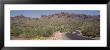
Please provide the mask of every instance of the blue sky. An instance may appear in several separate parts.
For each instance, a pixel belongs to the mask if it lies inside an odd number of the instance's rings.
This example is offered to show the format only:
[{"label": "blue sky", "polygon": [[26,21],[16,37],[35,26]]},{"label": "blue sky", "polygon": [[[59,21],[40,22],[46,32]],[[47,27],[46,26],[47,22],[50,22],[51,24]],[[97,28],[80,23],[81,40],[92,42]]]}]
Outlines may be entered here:
[{"label": "blue sky", "polygon": [[24,16],[29,17],[40,17],[42,15],[48,15],[56,13],[63,12],[70,13],[81,14],[94,15],[100,15],[100,11],[98,10],[11,10],[10,13],[11,18],[12,17],[23,14]]}]

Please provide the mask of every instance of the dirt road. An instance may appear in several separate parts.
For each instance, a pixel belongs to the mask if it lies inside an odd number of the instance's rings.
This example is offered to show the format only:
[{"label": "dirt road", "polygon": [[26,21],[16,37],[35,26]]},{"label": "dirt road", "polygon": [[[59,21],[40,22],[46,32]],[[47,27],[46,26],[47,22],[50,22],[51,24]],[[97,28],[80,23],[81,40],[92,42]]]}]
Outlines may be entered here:
[{"label": "dirt road", "polygon": [[68,33],[55,32],[52,37],[51,37],[47,40],[93,40],[95,39],[85,37],[78,35],[79,33],[78,32],[73,34],[68,34],[70,33],[66,34]]}]

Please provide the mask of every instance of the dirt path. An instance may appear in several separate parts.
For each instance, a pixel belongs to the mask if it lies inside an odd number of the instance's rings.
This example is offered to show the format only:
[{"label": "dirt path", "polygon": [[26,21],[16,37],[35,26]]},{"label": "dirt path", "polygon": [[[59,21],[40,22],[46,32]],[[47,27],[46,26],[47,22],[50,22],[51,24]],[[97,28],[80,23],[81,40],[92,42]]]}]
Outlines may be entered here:
[{"label": "dirt path", "polygon": [[62,33],[60,32],[56,32],[52,35],[53,36],[46,40],[94,40],[94,39],[81,36],[80,36],[78,32],[73,34]]},{"label": "dirt path", "polygon": [[46,40],[63,40],[63,38],[65,34],[58,31],[58,32],[53,33],[53,35],[48,39]]}]

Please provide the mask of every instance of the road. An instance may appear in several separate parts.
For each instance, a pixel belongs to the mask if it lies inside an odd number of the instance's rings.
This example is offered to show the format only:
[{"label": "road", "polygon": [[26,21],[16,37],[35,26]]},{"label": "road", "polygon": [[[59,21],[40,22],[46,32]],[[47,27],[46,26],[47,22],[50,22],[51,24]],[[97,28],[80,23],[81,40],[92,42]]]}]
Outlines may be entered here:
[{"label": "road", "polygon": [[47,40],[94,40],[94,39],[81,36],[80,33],[80,32],[71,33],[67,33],[55,32],[52,37],[51,37]]}]

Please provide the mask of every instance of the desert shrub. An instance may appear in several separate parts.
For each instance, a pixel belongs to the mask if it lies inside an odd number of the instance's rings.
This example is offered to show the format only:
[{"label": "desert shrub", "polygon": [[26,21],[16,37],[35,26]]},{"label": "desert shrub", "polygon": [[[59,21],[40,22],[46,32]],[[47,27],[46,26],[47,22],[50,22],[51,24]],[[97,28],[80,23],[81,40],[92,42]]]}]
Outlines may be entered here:
[{"label": "desert shrub", "polygon": [[86,21],[80,28],[82,32],[82,33],[84,36],[88,36],[99,37],[100,35],[100,23],[99,25],[100,22],[99,21],[95,22],[94,21],[90,22],[88,22]]},{"label": "desert shrub", "polygon": [[22,28],[18,27],[14,27],[13,25],[13,28],[11,30],[11,36],[18,36],[23,33]]}]

